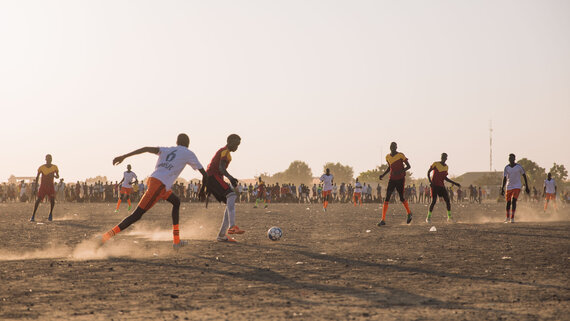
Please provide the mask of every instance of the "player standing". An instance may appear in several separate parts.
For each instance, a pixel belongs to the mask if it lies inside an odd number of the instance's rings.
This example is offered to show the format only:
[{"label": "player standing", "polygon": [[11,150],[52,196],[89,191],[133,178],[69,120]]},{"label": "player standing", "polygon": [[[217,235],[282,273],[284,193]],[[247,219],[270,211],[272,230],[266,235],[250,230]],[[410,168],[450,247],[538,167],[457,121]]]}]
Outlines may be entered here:
[{"label": "player standing", "polygon": [[[451,205],[448,192],[443,181],[447,181],[459,187],[462,186],[461,185],[447,178],[448,172],[448,165],[447,167],[446,162],[448,155],[445,153],[441,153],[441,162],[434,162],[431,166],[427,173],[427,176],[430,183],[431,189],[432,200],[428,210],[428,214],[426,218],[426,223],[431,223],[431,218],[433,209],[436,203],[438,196],[442,197],[446,203],[447,211],[447,221],[450,222],[452,221],[451,210]],[[430,173],[433,171],[434,172],[433,177],[430,177]]]},{"label": "player standing", "polygon": [[45,156],[46,164],[39,167],[36,178],[34,184],[38,187],[38,180],[41,173],[41,183],[37,194],[37,198],[34,207],[33,214],[30,220],[31,222],[35,222],[35,216],[38,206],[45,196],[48,196],[50,203],[50,210],[48,218],[48,221],[52,221],[53,217],[53,209],[55,205],[55,194],[54,179],[59,179],[59,172],[58,167],[54,164],[52,164],[52,157],[49,153]]},{"label": "player standing", "polygon": [[138,184],[138,180],[136,174],[131,171],[131,166],[129,163],[127,166],[127,171],[125,171],[123,175],[123,179],[118,183],[121,185],[119,197],[115,211],[116,214],[119,210],[120,205],[124,196],[128,203],[128,211],[132,210],[131,209],[131,196],[130,196],[133,192],[133,184]]},{"label": "player standing", "polygon": [[362,205],[362,186],[358,179],[359,178],[356,178],[355,187],[352,199],[354,206],[356,206],[358,202],[361,207]]},{"label": "player standing", "polygon": [[[514,218],[516,209],[517,200],[520,193],[520,189],[522,188],[521,175],[524,179],[525,183],[525,193],[530,194],[526,175],[524,170],[520,164],[515,163],[516,156],[511,153],[509,156],[509,164],[505,167],[504,172],[504,176],[501,191],[501,195],[505,195],[505,184],[507,188],[506,197],[507,204],[506,205],[506,218],[504,222],[508,223],[510,218],[511,223],[515,222]],[[511,210],[511,203],[512,205],[512,213]]]},{"label": "player standing", "polygon": [[334,178],[332,174],[330,174],[330,170],[328,167],[325,174],[324,174],[320,177],[320,181],[323,182],[323,188],[322,192],[323,200],[323,211],[326,212],[331,195],[333,187],[333,178]]},{"label": "player standing", "polygon": [[261,200],[264,204],[264,208],[268,208],[268,204],[266,202],[266,186],[264,182],[262,181],[261,176],[258,179],[257,195],[256,200],[254,207],[255,208],[259,207],[258,206],[258,204]]},{"label": "player standing", "polygon": [[[246,232],[240,229],[235,223],[235,203],[237,196],[233,188],[237,187],[238,181],[227,172],[227,168],[232,159],[230,152],[235,152],[242,141],[239,135],[232,134],[227,137],[227,145],[219,149],[215,154],[207,168],[208,179],[205,188],[207,195],[213,194],[218,201],[226,203],[226,206],[222,223],[217,239],[217,241],[224,242],[235,242],[237,241],[226,234],[242,234]],[[231,186],[224,181],[224,176],[229,179]]]},{"label": "player standing", "polygon": [[554,209],[557,210],[556,198],[557,188],[555,181],[551,176],[551,173],[548,173],[547,179],[544,181],[544,185],[543,192],[545,196],[544,211],[546,211],[549,200],[553,200]]},{"label": "player standing", "polygon": [[384,173],[379,176],[380,181],[390,171],[390,176],[387,188],[385,201],[384,202],[382,212],[382,220],[377,224],[378,226],[385,225],[385,219],[390,199],[395,189],[398,192],[400,199],[404,206],[407,212],[407,225],[412,221],[412,214],[409,208],[408,202],[404,199],[405,172],[411,168],[408,160],[403,153],[398,152],[396,142],[392,142],[390,146],[391,153],[386,156],[386,160],[389,166]]},{"label": "player standing", "polygon": [[132,156],[148,152],[159,155],[154,171],[147,181],[147,189],[142,197],[133,213],[107,232],[102,237],[102,243],[104,243],[119,232],[124,230],[137,221],[160,200],[166,200],[172,204],[173,242],[173,247],[176,249],[187,244],[187,241],[180,241],[179,232],[179,215],[180,199],[172,192],[171,187],[187,164],[195,170],[199,170],[205,182],[208,176],[194,153],[188,149],[190,141],[189,137],[185,134],[179,134],[176,141],[177,146],[171,147],[144,147],[113,159],[113,164],[118,165],[125,159]]}]

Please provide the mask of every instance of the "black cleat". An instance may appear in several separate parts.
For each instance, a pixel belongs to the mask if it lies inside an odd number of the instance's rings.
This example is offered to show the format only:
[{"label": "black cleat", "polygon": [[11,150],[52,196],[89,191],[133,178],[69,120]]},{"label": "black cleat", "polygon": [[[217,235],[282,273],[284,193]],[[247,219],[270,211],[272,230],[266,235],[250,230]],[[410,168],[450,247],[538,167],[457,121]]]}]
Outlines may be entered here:
[{"label": "black cleat", "polygon": [[407,215],[407,219],[406,223],[409,224],[410,224],[410,223],[412,220],[412,213],[411,213]]},{"label": "black cleat", "polygon": [[387,225],[386,224],[384,220],[381,220],[378,224],[377,222],[377,226]]}]

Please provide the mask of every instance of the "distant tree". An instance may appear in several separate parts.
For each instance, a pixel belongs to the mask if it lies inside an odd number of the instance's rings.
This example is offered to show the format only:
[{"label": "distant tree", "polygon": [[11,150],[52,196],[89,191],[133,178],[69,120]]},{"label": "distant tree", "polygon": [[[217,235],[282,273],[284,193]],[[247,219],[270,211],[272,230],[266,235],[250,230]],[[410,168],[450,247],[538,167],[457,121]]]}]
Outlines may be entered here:
[{"label": "distant tree", "polygon": [[388,166],[387,164],[383,164],[380,166],[378,166],[374,169],[363,172],[360,173],[358,177],[359,181],[363,183],[380,183],[379,178],[380,174],[381,174],[385,171]]},{"label": "distant tree", "polygon": [[543,179],[546,175],[545,169],[541,167],[533,161],[526,158],[521,158],[518,162],[524,169],[526,173],[528,179],[529,187],[533,187],[541,188]]},{"label": "distant tree", "polygon": [[334,181],[339,184],[343,182],[346,183],[352,183],[354,176],[354,171],[352,167],[347,165],[343,165],[339,162],[335,163],[329,162],[323,166],[323,174],[328,167],[331,173],[334,177]]},{"label": "distant tree", "polygon": [[555,162],[549,172],[551,173],[552,177],[556,181],[561,183],[565,181],[568,177],[568,172],[563,164],[557,164]]},{"label": "distant tree", "polygon": [[313,174],[311,169],[308,164],[299,160],[297,160],[292,162],[289,166],[282,174],[285,183],[290,183],[301,184],[299,183],[309,184],[311,183]]}]

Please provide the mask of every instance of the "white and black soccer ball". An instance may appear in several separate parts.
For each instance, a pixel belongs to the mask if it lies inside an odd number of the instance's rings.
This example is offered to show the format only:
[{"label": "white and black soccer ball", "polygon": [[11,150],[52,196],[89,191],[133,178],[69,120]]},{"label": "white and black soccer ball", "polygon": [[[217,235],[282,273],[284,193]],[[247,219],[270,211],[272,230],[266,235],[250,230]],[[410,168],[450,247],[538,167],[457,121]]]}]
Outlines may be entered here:
[{"label": "white and black soccer ball", "polygon": [[279,240],[282,236],[283,234],[282,230],[278,227],[274,227],[276,226],[272,227],[268,230],[267,235],[270,240],[275,241]]}]

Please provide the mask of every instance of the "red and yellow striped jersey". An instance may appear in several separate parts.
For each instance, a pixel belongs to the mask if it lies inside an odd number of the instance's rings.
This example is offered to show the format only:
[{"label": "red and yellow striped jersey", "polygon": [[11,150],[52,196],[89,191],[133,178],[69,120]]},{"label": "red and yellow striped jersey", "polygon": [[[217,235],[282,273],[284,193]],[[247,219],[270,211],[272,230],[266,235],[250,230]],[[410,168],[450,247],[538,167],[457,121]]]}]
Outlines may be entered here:
[{"label": "red and yellow striped jersey", "polygon": [[403,153],[398,153],[393,156],[389,153],[386,157],[386,161],[390,167],[390,180],[397,180],[405,178],[405,172],[403,172],[404,166],[404,162],[408,160],[407,159]]},{"label": "red and yellow striped jersey", "polygon": [[38,173],[42,173],[41,184],[43,186],[53,186],[54,181],[55,173],[58,172],[58,167],[52,163],[49,167],[44,164],[38,168]]},{"label": "red and yellow striped jersey", "polygon": [[440,162],[435,162],[431,165],[430,169],[433,169],[433,173],[431,181],[433,186],[438,186],[443,187],[444,185],[444,181],[448,174],[448,166],[444,165]]}]

